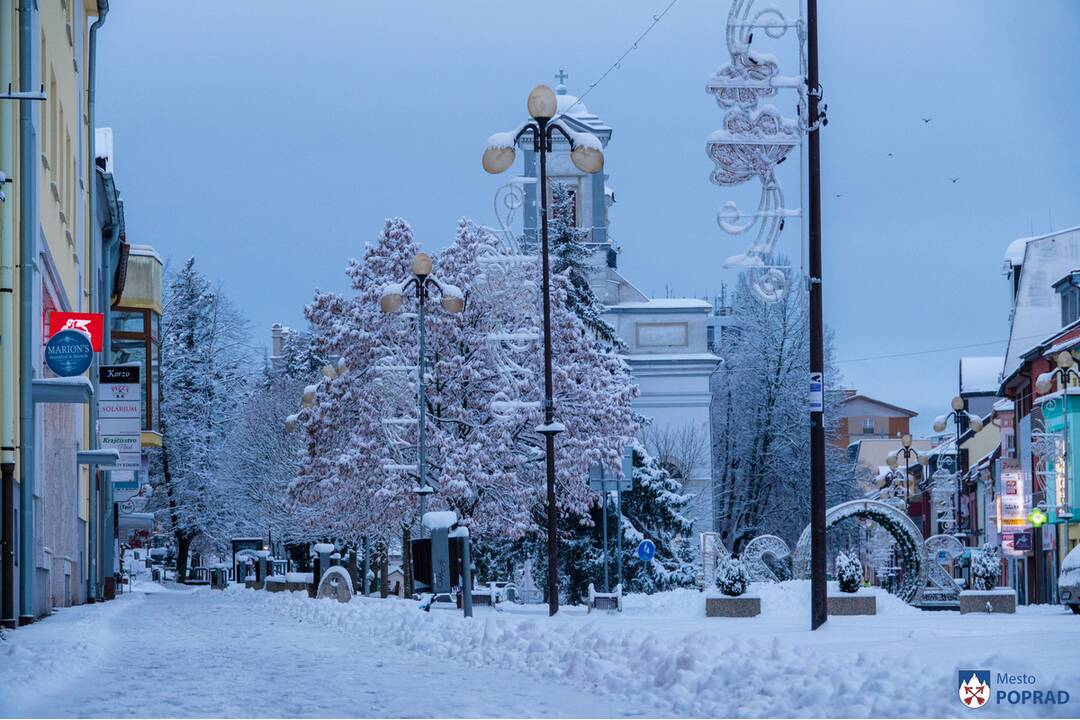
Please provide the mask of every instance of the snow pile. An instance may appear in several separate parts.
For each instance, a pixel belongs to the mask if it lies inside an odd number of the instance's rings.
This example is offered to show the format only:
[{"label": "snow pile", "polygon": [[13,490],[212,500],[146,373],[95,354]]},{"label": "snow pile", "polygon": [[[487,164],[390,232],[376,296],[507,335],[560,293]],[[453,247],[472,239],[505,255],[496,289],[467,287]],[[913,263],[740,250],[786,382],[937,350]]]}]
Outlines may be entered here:
[{"label": "snow pile", "polygon": [[[616,696],[646,714],[765,716],[796,714],[804,716],[931,716],[955,713],[955,668],[928,671],[928,659],[922,652],[877,652],[872,633],[863,632],[882,619],[836,618],[812,637],[806,630],[808,582],[797,582],[755,585],[774,615],[798,615],[798,623],[753,620],[733,622],[682,619],[655,625],[623,616],[580,616],[571,609],[553,620],[509,613],[483,613],[468,621],[455,612],[419,613],[415,603],[356,598],[349,604],[314,602],[297,595],[244,592],[231,597],[252,604],[256,612],[275,611],[306,625],[327,626],[362,643],[382,641],[427,657],[443,658],[478,667],[497,666],[531,676],[541,675]],[[692,590],[628,599],[628,615],[640,615],[644,609],[685,611],[703,606],[703,595]],[[991,646],[969,659],[990,666]],[[916,637],[905,619],[898,626],[908,639]],[[882,602],[882,611],[893,612],[889,602]]]}]

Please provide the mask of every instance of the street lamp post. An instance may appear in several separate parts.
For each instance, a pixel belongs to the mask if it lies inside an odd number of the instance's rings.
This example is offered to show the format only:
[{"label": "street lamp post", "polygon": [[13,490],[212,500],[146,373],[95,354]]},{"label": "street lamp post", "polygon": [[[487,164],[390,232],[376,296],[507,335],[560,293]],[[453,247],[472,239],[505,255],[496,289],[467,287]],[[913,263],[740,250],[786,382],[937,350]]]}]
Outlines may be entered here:
[{"label": "street lamp post", "polygon": [[955,427],[955,456],[954,469],[956,488],[956,500],[955,515],[956,525],[955,534],[967,538],[970,534],[963,526],[961,509],[962,487],[962,475],[960,465],[960,445],[962,430],[962,419],[966,419],[974,432],[981,432],[983,425],[981,418],[964,410],[964,399],[956,395],[951,402],[951,412],[936,418],[933,425],[934,431],[939,433],[944,432],[949,420],[953,420]]},{"label": "street lamp post", "polygon": [[561,134],[571,146],[571,158],[575,166],[584,173],[593,174],[603,169],[604,159],[599,141],[592,134],[576,132],[564,126],[556,116],[558,105],[555,93],[546,85],[538,85],[530,93],[527,104],[532,121],[524,123],[515,131],[493,135],[489,140],[482,159],[484,170],[494,175],[506,171],[514,163],[516,143],[523,137],[532,134],[533,150],[539,157],[540,185],[538,189],[540,198],[543,317],[544,389],[544,423],[536,428],[545,438],[547,508],[549,616],[556,614],[559,608],[558,591],[558,568],[557,513],[555,493],[555,437],[565,427],[555,420],[553,392],[551,307],[546,155],[552,151],[554,132]]},{"label": "street lamp post", "polygon": [[[453,314],[463,312],[466,300],[459,288],[438,279],[432,272],[432,262],[430,256],[422,252],[413,257],[412,274],[398,282],[385,286],[379,301],[381,312],[392,313],[401,308],[404,302],[404,294],[410,287],[414,288],[418,306],[417,320],[418,340],[418,442],[417,465],[419,505],[421,520],[426,511],[427,496],[435,491],[428,483],[426,467],[426,407],[424,377],[426,372],[425,339],[425,313],[426,301],[431,288],[437,289],[441,295],[441,305],[446,312]],[[425,531],[421,521],[421,538]]]},{"label": "street lamp post", "polygon": [[913,439],[910,433],[905,433],[901,439],[902,447],[894,451],[887,456],[887,463],[891,470],[896,470],[899,464],[899,457],[903,456],[905,463],[904,481],[905,503],[905,512],[907,512],[910,495],[909,489],[910,479],[910,470],[911,458],[915,457],[918,464],[922,459],[919,453],[912,446]]}]

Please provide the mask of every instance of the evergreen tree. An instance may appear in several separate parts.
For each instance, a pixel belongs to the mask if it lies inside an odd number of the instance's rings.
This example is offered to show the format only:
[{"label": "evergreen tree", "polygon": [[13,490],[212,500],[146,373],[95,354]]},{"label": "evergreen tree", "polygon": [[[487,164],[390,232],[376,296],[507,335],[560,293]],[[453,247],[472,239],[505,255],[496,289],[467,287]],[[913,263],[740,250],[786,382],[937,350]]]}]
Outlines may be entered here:
[{"label": "evergreen tree", "polygon": [[549,235],[551,246],[551,268],[553,273],[566,275],[569,282],[567,304],[601,344],[617,351],[626,351],[625,345],[613,327],[602,316],[607,310],[589,285],[591,249],[587,246],[590,230],[576,227],[575,220],[575,196],[568,184],[555,181],[552,185],[552,218],[549,224]]}]

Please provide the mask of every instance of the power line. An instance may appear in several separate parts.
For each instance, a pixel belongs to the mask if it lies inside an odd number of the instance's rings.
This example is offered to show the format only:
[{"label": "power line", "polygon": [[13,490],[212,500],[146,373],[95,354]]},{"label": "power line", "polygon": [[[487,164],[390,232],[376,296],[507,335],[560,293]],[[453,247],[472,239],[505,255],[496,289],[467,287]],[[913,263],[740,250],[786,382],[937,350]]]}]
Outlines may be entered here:
[{"label": "power line", "polygon": [[586,96],[612,72],[620,67],[621,63],[630,53],[638,48],[638,45],[660,21],[677,2],[679,0],[673,0],[659,13],[652,16],[652,21],[649,25],[636,39],[630,46],[596,81],[590,84],[588,88],[576,101],[559,115],[566,115],[572,109],[583,101]]},{"label": "power line", "polygon": [[[835,361],[837,364],[844,363],[849,363],[907,357],[931,354],[942,352],[1001,344],[1009,342],[1009,339],[999,340],[921,350],[847,359]],[[1046,339],[1044,334],[1011,338],[1015,341],[1038,339]]]}]

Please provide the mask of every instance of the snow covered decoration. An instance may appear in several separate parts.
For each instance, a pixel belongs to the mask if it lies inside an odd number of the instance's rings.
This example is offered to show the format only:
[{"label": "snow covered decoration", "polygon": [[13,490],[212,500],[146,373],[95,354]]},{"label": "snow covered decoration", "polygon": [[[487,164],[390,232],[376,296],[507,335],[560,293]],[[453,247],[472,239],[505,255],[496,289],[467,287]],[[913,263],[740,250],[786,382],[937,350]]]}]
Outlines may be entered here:
[{"label": "snow covered decoration", "polygon": [[971,571],[975,590],[991,590],[997,586],[1000,575],[1001,563],[997,547],[987,543],[973,552],[972,557]]},{"label": "snow covered decoration", "polygon": [[[890,533],[896,541],[897,549],[904,564],[905,571],[902,583],[896,594],[902,599],[910,603],[919,600],[926,581],[928,570],[927,550],[921,532],[911,519],[903,512],[888,504],[871,500],[853,500],[829,508],[826,514],[826,529],[847,518],[869,519],[877,523]],[[810,578],[810,527],[807,526],[800,537],[796,549],[794,559],[795,577],[802,579]]]},{"label": "snow covered decoration", "polygon": [[753,539],[744,547],[740,557],[745,564],[751,580],[758,581],[780,582],[782,578],[778,577],[773,569],[766,563],[765,558],[770,555],[775,562],[786,565],[790,563],[791,555],[790,547],[783,539],[773,535],[762,535]]},{"label": "snow covered decoration", "polygon": [[[722,128],[709,136],[706,145],[707,155],[717,164],[710,181],[725,188],[758,179],[762,186],[757,211],[744,214],[733,201],[726,202],[717,214],[717,221],[724,232],[734,235],[754,232],[756,236],[746,252],[729,257],[724,266],[748,268],[755,295],[764,302],[778,302],[787,293],[787,277],[774,266],[773,254],[787,217],[801,217],[801,211],[787,207],[775,170],[801,142],[806,129],[805,34],[802,18],[790,20],[773,7],[753,11],[754,0],[734,0],[728,15],[726,41],[731,61],[716,72],[706,85],[706,90],[726,112]],[[781,76],[776,58],[751,49],[755,29],[761,29],[765,37],[778,41],[792,29],[800,60],[800,77]],[[799,117],[786,119],[773,105],[760,105],[764,99],[775,97],[780,89],[794,90],[798,95]]]},{"label": "snow covered decoration", "polygon": [[952,534],[957,532],[958,526],[957,513],[958,508],[956,494],[957,488],[955,451],[951,450],[956,441],[952,441],[947,447],[947,452],[938,454],[938,467],[931,475],[929,488],[931,503],[938,533],[943,534]]},{"label": "snow covered decoration", "polygon": [[835,574],[841,591],[847,593],[856,593],[863,580],[863,569],[856,553],[839,552],[835,560]]},{"label": "snow covered decoration", "polygon": [[928,571],[925,585],[922,592],[921,599],[924,603],[946,605],[958,603],[961,590],[951,573],[942,566],[959,561],[965,550],[964,546],[954,535],[938,534],[927,538],[925,543],[928,557]]},{"label": "snow covered decoration", "polygon": [[739,558],[728,556],[718,564],[716,582],[717,586],[725,596],[736,597],[745,593],[751,581],[751,577],[743,561]]}]

